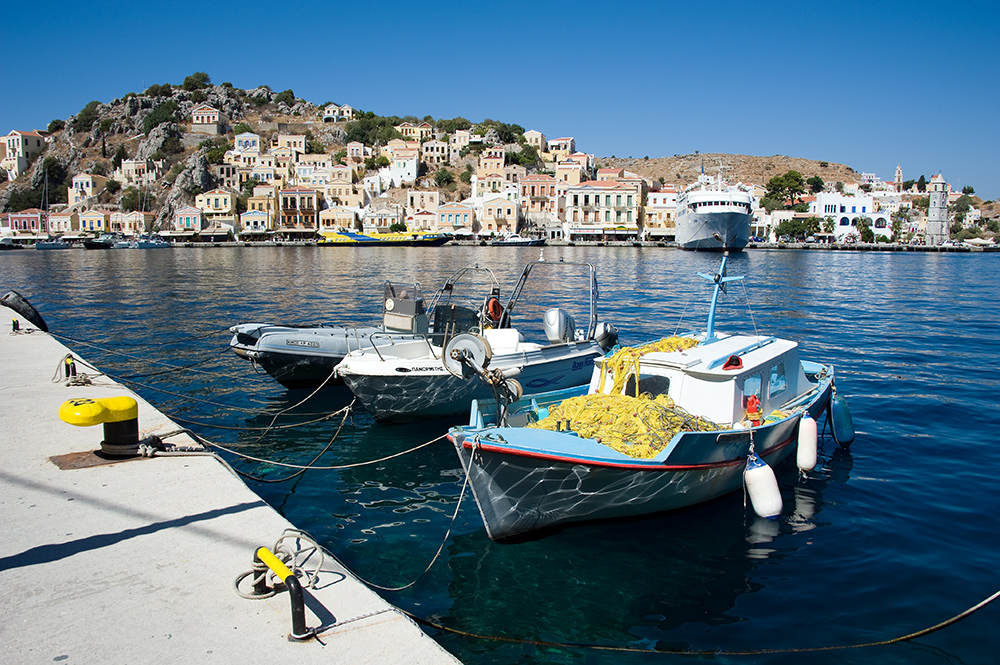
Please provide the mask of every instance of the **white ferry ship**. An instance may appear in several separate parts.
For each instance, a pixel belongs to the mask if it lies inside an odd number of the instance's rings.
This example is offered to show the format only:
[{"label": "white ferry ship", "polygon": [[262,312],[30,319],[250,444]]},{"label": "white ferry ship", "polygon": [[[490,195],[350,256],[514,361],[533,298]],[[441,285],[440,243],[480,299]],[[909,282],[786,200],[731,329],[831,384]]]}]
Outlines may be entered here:
[{"label": "white ferry ship", "polygon": [[681,249],[711,251],[741,251],[749,241],[753,204],[753,196],[749,188],[744,185],[726,185],[721,174],[716,178],[702,174],[696,183],[690,184],[677,198],[676,241]]}]

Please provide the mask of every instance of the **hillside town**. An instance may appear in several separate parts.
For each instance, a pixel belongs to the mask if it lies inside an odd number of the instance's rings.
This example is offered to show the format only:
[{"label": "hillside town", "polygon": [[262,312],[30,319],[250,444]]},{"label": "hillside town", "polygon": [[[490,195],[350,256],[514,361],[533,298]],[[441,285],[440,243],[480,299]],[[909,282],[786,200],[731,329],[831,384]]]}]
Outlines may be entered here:
[{"label": "hillside town", "polygon": [[[265,241],[313,241],[344,231],[378,234],[399,231],[444,233],[469,240],[514,234],[554,241],[673,242],[678,195],[688,183],[643,175],[580,150],[573,136],[548,137],[540,131],[492,121],[399,119],[369,142],[350,139],[360,123],[380,119],[343,104],[313,105],[267,88],[248,91],[210,85],[203,74],[192,86],[158,86],[104,106],[95,102],[66,121],[53,121],[46,130],[13,130],[0,139],[0,176],[6,176],[0,198],[0,235],[22,245],[57,237],[74,242],[111,232],[130,238],[154,234],[172,242]],[[811,242],[903,242],[938,245],[956,237],[992,240],[998,222],[984,217],[970,188],[956,193],[941,174],[906,182],[900,166],[890,181],[862,172],[852,181],[829,181],[790,170],[765,182],[750,182],[754,204],[751,234],[756,241],[807,239]],[[703,172],[716,178],[731,178],[722,165],[703,162]]]}]

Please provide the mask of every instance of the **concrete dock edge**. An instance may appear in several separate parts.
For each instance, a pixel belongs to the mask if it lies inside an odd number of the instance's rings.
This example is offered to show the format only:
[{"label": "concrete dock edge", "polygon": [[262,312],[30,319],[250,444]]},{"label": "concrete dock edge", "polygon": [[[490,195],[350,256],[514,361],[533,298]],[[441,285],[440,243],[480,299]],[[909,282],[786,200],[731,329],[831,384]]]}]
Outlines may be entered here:
[{"label": "concrete dock edge", "polygon": [[322,628],[318,640],[290,642],[291,617],[287,592],[265,600],[245,600],[233,589],[236,576],[250,569],[256,547],[271,547],[291,524],[265,504],[215,456],[153,457],[62,470],[50,458],[98,450],[104,433],[100,426],[77,428],[58,419],[59,405],[72,398],[129,395],[138,401],[140,436],[181,429],[141,397],[102,376],[91,386],[69,387],[53,379],[69,349],[44,332],[12,334],[13,311],[0,306],[0,513],[3,527],[0,542],[0,584],[4,598],[0,612],[0,661],[11,663],[273,662],[276,658],[290,662],[438,664],[459,662],[411,621],[359,581],[335,559],[328,557],[316,589],[307,591],[306,625]]}]

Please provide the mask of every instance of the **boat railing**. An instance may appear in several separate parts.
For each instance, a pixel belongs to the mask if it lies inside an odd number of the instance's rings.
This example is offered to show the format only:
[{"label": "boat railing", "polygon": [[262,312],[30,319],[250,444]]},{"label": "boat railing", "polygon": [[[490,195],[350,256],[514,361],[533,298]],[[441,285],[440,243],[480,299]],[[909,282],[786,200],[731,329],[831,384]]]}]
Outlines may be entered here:
[{"label": "boat railing", "polygon": [[402,337],[397,333],[372,333],[369,338],[372,348],[376,353],[381,361],[385,362],[386,359],[382,356],[377,343],[377,339],[385,338],[388,343],[385,348],[396,346],[397,341],[415,341],[422,340],[426,343],[431,354],[436,361],[439,358],[435,351],[431,340],[428,335],[421,333],[415,333]]}]

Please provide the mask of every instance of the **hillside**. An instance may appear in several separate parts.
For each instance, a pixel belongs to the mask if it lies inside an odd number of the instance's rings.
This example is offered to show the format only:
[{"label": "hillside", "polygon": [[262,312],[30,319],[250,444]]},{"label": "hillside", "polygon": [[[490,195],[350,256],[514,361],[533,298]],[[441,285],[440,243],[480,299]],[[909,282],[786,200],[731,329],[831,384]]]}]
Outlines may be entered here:
[{"label": "hillside", "polygon": [[[0,183],[0,212],[43,206],[43,187],[48,173],[49,204],[65,202],[65,190],[74,175],[84,172],[110,176],[120,158],[161,160],[165,165],[161,178],[149,189],[162,226],[177,207],[192,204],[196,194],[221,185],[213,173],[213,164],[218,164],[233,135],[215,137],[185,132],[192,111],[200,104],[209,104],[227,116],[230,128],[241,125],[267,139],[278,133],[307,134],[311,151],[334,152],[343,149],[350,125],[321,123],[322,106],[296,99],[290,90],[278,93],[265,86],[244,91],[228,84],[212,85],[204,74],[204,81],[192,86],[153,85],[142,94],[131,93],[107,103],[93,102],[64,121],[54,121],[46,150],[17,181]],[[702,170],[713,176],[722,169],[728,181],[764,185],[773,177],[794,169],[807,178],[818,175],[827,184],[857,182],[861,175],[844,164],[779,155],[765,156],[712,153],[639,158],[597,157],[597,167],[621,167],[648,179],[683,186],[695,181]],[[468,185],[458,181],[463,168],[476,164],[472,154],[460,166],[451,168],[455,182],[447,187],[446,200],[468,196]],[[110,207],[124,205],[123,192],[114,194],[103,192],[98,204]],[[996,218],[1000,208],[995,204],[983,208],[984,218]],[[586,152],[586,137],[580,137],[580,148]],[[403,201],[405,192],[388,193]]]},{"label": "hillside", "polygon": [[798,171],[807,179],[813,176],[818,176],[828,183],[841,182],[845,183],[858,182],[861,176],[851,168],[842,164],[778,155],[767,157],[718,153],[707,153],[655,158],[597,158],[598,165],[616,168],[624,168],[645,178],[656,180],[662,177],[664,182],[682,186],[696,181],[704,164],[705,174],[716,175],[721,165],[728,181],[763,185],[774,176],[784,174],[790,170]]}]

